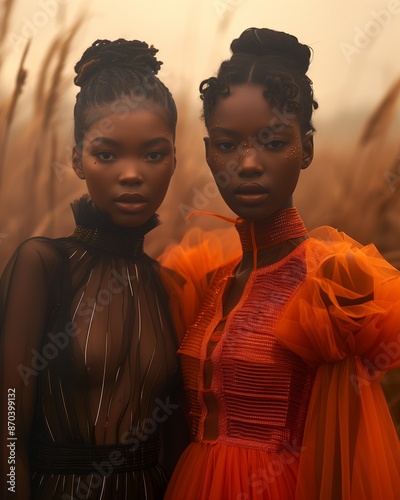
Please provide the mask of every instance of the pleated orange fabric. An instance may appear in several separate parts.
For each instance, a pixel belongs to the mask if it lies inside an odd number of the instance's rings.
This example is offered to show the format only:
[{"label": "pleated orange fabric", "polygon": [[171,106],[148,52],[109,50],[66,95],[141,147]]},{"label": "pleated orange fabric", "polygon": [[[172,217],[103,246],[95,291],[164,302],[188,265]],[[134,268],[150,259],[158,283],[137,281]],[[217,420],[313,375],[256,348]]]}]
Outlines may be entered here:
[{"label": "pleated orange fabric", "polygon": [[[400,364],[400,274],[382,258],[373,245],[364,247],[332,228],[320,228],[279,262],[253,270],[239,302],[226,318],[222,316],[224,293],[233,277],[240,255],[211,271],[221,258],[207,251],[214,248],[212,235],[206,235],[206,242],[199,246],[201,258],[191,246],[189,251],[182,245],[178,251],[189,260],[179,260],[180,271],[185,276],[192,290],[182,298],[191,314],[200,307],[193,325],[189,328],[180,348],[184,384],[189,400],[193,442],[183,454],[169,484],[165,499],[170,500],[290,500],[369,500],[398,498],[400,487],[400,450],[397,437],[380,384],[380,377],[389,369]],[[173,252],[168,257],[170,267],[175,268]],[[237,245],[232,247],[232,254],[237,253]]]},{"label": "pleated orange fabric", "polygon": [[269,498],[280,500],[289,500],[293,498],[293,491],[295,490],[298,473],[298,462],[299,452],[282,451],[279,455],[249,448],[219,444],[199,443],[191,443],[182,456],[177,469],[172,478],[165,498],[172,499],[244,500]]}]

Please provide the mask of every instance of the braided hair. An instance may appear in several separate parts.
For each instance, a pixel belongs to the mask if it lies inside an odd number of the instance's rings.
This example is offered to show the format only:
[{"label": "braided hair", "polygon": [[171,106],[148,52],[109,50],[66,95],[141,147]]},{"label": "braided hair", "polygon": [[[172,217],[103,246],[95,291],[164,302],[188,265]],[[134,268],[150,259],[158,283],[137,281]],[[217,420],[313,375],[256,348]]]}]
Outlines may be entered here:
[{"label": "braided hair", "polygon": [[77,95],[74,110],[74,133],[76,145],[81,146],[85,132],[91,125],[89,115],[91,110],[119,100],[128,100],[132,105],[132,110],[145,101],[150,101],[164,109],[171,128],[175,131],[177,120],[177,111],[175,103],[169,90],[156,76],[162,64],[155,56],[158,50],[144,42],[133,40],[118,39],[114,41],[104,40],[97,40],[84,53],[75,67],[76,75],[73,82],[82,89]]},{"label": "braided hair", "polygon": [[314,130],[311,119],[313,111],[318,105],[313,96],[312,82],[306,75],[309,66],[311,51],[309,47],[298,42],[296,37],[286,33],[264,28],[249,28],[231,43],[232,58],[221,63],[217,76],[202,81],[200,85],[200,92],[203,103],[203,118],[208,129],[211,113],[219,98],[230,94],[230,87],[234,85],[247,84],[259,84],[265,87],[264,96],[273,107],[277,107],[281,112],[298,116],[303,133]]}]

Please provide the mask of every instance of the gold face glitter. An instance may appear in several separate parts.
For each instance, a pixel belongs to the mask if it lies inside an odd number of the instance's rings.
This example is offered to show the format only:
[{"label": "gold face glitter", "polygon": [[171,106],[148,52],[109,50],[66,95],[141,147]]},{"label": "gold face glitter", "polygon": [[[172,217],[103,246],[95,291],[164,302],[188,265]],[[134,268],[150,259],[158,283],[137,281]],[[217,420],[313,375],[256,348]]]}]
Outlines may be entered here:
[{"label": "gold face glitter", "polygon": [[297,144],[295,145],[290,147],[289,152],[286,154],[284,156],[285,159],[289,159],[293,160],[296,159],[300,159],[301,151],[301,149],[299,145]]}]

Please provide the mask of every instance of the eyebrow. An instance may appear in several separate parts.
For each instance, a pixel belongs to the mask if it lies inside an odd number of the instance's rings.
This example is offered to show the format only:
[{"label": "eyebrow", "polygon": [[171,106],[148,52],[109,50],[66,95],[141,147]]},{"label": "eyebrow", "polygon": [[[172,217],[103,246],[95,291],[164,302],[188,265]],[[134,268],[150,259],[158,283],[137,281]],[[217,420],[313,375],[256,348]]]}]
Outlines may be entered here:
[{"label": "eyebrow", "polygon": [[[90,141],[90,144],[96,143],[100,143],[107,144],[115,146],[119,146],[120,144],[119,142],[113,139],[105,137],[99,136],[100,137],[96,137]],[[155,144],[164,143],[170,144],[170,140],[168,138],[164,137],[157,137],[146,142],[143,144],[147,147],[155,145]]]},{"label": "eyebrow", "polygon": [[[272,124],[274,125],[262,127],[260,130],[267,130],[273,132],[279,131],[283,129],[289,129],[293,126],[291,124],[287,124],[282,122],[281,122],[276,123]],[[236,131],[227,128],[216,126],[218,127],[210,127],[209,132],[217,132],[233,136],[237,135]]]}]

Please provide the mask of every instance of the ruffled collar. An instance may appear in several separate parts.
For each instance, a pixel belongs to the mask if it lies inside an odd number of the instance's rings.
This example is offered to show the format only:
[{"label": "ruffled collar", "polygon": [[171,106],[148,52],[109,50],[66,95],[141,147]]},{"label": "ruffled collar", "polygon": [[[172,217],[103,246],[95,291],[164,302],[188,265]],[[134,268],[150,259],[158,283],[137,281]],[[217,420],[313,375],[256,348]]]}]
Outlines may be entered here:
[{"label": "ruffled collar", "polygon": [[88,195],[84,195],[79,199],[74,201],[71,205],[76,224],[76,227],[71,237],[80,241],[86,245],[105,252],[126,257],[133,257],[143,255],[144,253],[143,247],[145,235],[160,224],[157,213],[155,214],[147,221],[143,225],[136,227],[122,227],[115,224],[110,221],[108,215],[98,210]]},{"label": "ruffled collar", "polygon": [[243,252],[250,252],[263,250],[292,239],[303,237],[308,233],[307,229],[302,220],[296,208],[292,207],[278,211],[270,216],[266,221],[249,221],[239,218],[235,222],[235,226],[239,234]]}]

